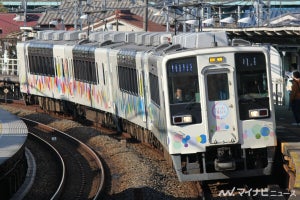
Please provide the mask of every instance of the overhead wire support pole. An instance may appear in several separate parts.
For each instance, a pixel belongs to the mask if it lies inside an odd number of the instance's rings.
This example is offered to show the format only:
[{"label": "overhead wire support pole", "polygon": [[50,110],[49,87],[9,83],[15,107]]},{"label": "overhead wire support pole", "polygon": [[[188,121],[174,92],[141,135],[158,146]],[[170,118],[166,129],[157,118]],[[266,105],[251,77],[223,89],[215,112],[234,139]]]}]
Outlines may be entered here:
[{"label": "overhead wire support pole", "polygon": [[144,31],[146,31],[147,33],[148,29],[148,0],[146,0],[145,3],[144,12],[143,23],[143,27]]},{"label": "overhead wire support pole", "polygon": [[[184,9],[183,10],[183,14],[180,15],[183,16],[184,16],[184,20],[177,20],[176,15],[176,11],[174,11],[175,17],[175,28],[174,26],[175,33],[176,35],[177,31],[176,28],[177,22],[182,21],[184,22],[183,29],[184,33],[186,30],[184,26],[186,23],[191,25],[192,26],[197,26],[198,28],[198,32],[202,32],[203,30],[202,20],[203,18],[203,8],[208,6],[211,4],[201,3],[192,3],[194,4],[187,3],[183,3],[185,4],[173,5],[169,6],[170,8],[175,10],[176,9],[179,7],[186,8]],[[193,19],[186,20],[186,16],[187,14],[192,16],[195,18]],[[192,9],[192,12],[189,8],[191,7],[196,8],[196,10]]]},{"label": "overhead wire support pole", "polygon": [[166,13],[167,11],[166,16],[166,32],[169,32],[169,25],[170,27],[169,22],[169,6],[166,6]]},{"label": "overhead wire support pole", "polygon": [[23,4],[24,8],[23,6],[24,12],[24,27],[28,26],[27,25],[27,0],[23,0],[23,1],[24,6]]},{"label": "overhead wire support pole", "polygon": [[202,15],[201,17],[203,7],[201,3],[198,5],[198,11],[199,23],[198,32],[202,32]]},{"label": "overhead wire support pole", "polygon": [[78,14],[77,15],[78,10],[76,9],[78,9],[77,0],[74,0],[74,29],[77,30],[77,16]]}]

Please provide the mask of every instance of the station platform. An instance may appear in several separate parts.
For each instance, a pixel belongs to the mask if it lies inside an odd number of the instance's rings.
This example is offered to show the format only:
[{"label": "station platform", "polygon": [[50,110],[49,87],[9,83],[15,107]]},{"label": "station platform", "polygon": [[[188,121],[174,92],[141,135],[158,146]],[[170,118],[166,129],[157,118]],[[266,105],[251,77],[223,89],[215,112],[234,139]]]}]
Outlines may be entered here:
[{"label": "station platform", "polygon": [[28,130],[26,124],[16,116],[0,108],[0,195],[1,199],[9,199],[18,189],[23,182],[25,178],[27,169],[27,161],[25,155],[25,144],[28,134]]},{"label": "station platform", "polygon": [[16,116],[11,114],[8,112],[1,109],[0,110],[0,165],[10,158],[21,149],[25,142],[27,138],[28,132],[26,124]]},{"label": "station platform", "polygon": [[295,191],[295,193],[299,199],[300,193],[300,126],[295,125],[291,124],[296,122],[295,121],[292,111],[287,108],[289,107],[283,106],[275,106],[275,114],[276,120],[278,147],[279,147],[284,159],[284,168],[288,175],[289,175],[288,188]]},{"label": "station platform", "polygon": [[292,125],[292,123],[295,123],[294,117],[292,111],[287,108],[289,107],[283,106],[275,106],[275,112],[277,131],[277,136],[279,141],[286,142],[300,142],[300,126]]}]

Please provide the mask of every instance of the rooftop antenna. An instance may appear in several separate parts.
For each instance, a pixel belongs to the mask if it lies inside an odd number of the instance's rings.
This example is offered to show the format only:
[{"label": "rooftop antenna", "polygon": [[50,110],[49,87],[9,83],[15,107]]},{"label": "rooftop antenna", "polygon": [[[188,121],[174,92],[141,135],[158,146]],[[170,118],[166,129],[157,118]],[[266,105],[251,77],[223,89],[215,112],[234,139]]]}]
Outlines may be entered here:
[{"label": "rooftop antenna", "polygon": [[213,36],[213,42],[211,44],[212,47],[217,47],[218,45],[216,41],[215,34]]}]

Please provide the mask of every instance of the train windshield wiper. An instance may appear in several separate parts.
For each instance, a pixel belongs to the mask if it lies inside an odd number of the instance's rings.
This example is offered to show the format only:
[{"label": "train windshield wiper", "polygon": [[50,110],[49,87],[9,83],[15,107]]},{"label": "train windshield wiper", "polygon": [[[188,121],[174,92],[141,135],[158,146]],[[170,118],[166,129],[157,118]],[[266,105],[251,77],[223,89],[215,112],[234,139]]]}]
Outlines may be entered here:
[{"label": "train windshield wiper", "polygon": [[193,99],[191,99],[188,103],[187,101],[187,105],[185,107],[186,110],[191,110],[191,109],[196,102],[194,97]]},{"label": "train windshield wiper", "polygon": [[244,102],[251,101],[256,101],[255,95],[254,97],[252,94],[243,94],[245,95],[240,95],[239,98],[241,101],[246,101]]}]

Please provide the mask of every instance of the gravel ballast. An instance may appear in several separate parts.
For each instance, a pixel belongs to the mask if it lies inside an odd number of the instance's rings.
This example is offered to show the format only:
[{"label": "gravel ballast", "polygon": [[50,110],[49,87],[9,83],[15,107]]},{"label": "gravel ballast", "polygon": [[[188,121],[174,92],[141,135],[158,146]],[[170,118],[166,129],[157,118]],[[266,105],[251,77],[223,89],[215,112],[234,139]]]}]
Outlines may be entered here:
[{"label": "gravel ballast", "polygon": [[194,183],[190,182],[179,182],[175,172],[162,156],[155,150],[146,145],[140,143],[136,141],[121,139],[113,134],[107,134],[106,131],[97,130],[91,127],[84,126],[79,123],[69,120],[56,118],[41,112],[37,112],[37,108],[33,108],[29,106],[23,106],[11,104],[2,104],[1,108],[9,111],[14,114],[44,123],[60,130],[68,133],[92,147],[100,156],[107,170],[105,193],[100,199],[120,199],[124,200],[129,199],[178,199],[198,199],[198,193]]}]

